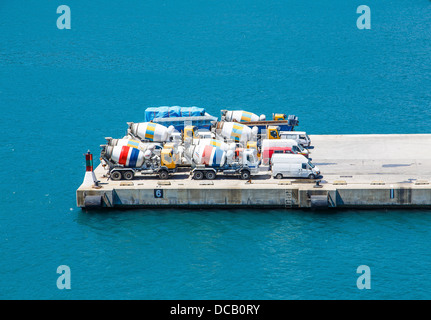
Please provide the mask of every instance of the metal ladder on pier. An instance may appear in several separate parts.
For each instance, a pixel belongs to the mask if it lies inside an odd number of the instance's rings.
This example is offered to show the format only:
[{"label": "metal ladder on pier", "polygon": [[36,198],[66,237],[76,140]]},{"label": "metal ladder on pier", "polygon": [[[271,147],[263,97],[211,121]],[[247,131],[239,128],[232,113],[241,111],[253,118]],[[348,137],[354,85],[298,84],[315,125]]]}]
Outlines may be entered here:
[{"label": "metal ladder on pier", "polygon": [[285,208],[292,208],[293,206],[293,199],[292,195],[293,191],[290,189],[286,190],[285,191]]}]

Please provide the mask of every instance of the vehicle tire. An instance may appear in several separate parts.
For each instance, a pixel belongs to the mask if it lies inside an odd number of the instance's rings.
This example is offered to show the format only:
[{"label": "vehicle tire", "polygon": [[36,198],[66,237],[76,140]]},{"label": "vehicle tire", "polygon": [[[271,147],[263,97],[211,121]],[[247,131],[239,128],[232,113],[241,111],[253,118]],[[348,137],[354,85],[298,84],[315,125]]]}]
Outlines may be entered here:
[{"label": "vehicle tire", "polygon": [[202,180],[204,177],[204,173],[201,171],[195,171],[193,177],[193,179],[198,180]]},{"label": "vehicle tire", "polygon": [[122,175],[120,171],[112,171],[110,175],[111,179],[117,181],[122,179]]},{"label": "vehicle tire", "polygon": [[241,179],[244,180],[249,180],[250,178],[250,171],[246,170],[242,170],[244,171],[241,171]]},{"label": "vehicle tire", "polygon": [[160,172],[159,170],[158,176],[159,174],[159,178],[165,180],[169,178],[169,172],[166,170],[161,170]]},{"label": "vehicle tire", "polygon": [[134,178],[134,174],[133,171],[127,171],[123,172],[123,178],[126,180],[132,180]]},{"label": "vehicle tire", "polygon": [[275,177],[277,179],[282,179],[283,177],[283,175],[281,173],[277,173]]},{"label": "vehicle tire", "polygon": [[207,171],[205,174],[205,178],[209,180],[214,180],[216,177],[216,173],[213,171]]},{"label": "vehicle tire", "polygon": [[311,174],[307,177],[310,179],[315,179],[315,175],[313,174]]}]

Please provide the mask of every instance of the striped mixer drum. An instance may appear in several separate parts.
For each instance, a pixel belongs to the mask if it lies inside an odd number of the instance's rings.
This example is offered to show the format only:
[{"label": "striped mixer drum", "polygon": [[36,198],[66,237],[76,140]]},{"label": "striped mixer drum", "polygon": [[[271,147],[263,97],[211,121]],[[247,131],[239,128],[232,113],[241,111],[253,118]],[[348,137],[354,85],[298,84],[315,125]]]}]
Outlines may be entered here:
[{"label": "striped mixer drum", "polygon": [[111,146],[126,146],[136,148],[142,151],[146,151],[148,149],[156,149],[156,145],[160,145],[159,148],[162,148],[161,144],[155,143],[144,143],[140,141],[136,140],[123,138],[124,139],[109,139],[108,141],[108,145]]},{"label": "striped mixer drum", "polygon": [[226,139],[230,139],[236,142],[241,142],[245,143],[256,138],[257,132],[257,127],[253,127],[253,130],[249,127],[240,123],[232,122],[218,122],[218,129],[221,129],[221,136]]},{"label": "striped mixer drum", "polygon": [[214,167],[220,167],[225,165],[226,159],[226,152],[218,147],[214,147],[209,145],[200,145],[195,148],[193,155],[193,159],[196,164],[200,164],[209,166]]},{"label": "striped mixer drum", "polygon": [[129,129],[132,134],[142,140],[145,140],[153,142],[164,142],[168,141],[170,136],[174,129],[173,125],[168,128],[162,125],[150,122],[143,122],[141,123],[129,123]]},{"label": "striped mixer drum", "polygon": [[136,148],[131,147],[127,146],[108,146],[106,149],[106,156],[110,158],[119,164],[129,168],[137,168],[142,166],[145,160],[144,152]]},{"label": "striped mixer drum", "polygon": [[225,115],[225,120],[231,122],[231,121],[244,122],[251,122],[256,121],[265,120],[265,115],[261,115],[260,117],[257,115],[253,113],[241,110],[236,110],[238,111],[227,111]]}]

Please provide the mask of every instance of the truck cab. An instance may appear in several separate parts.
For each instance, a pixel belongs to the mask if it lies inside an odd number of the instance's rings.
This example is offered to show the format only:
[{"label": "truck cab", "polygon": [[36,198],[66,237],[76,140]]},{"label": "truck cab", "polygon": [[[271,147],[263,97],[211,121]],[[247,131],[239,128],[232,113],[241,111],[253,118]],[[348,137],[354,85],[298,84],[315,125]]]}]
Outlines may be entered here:
[{"label": "truck cab", "polygon": [[[166,143],[161,151],[161,165],[165,165],[167,168],[174,169],[169,167],[173,165],[169,162],[169,154],[170,154],[169,150],[171,150],[171,156],[172,160],[176,165],[180,165],[182,164],[182,160],[181,153],[178,151],[179,147],[177,143]],[[163,160],[162,155],[162,151],[165,155]]]},{"label": "truck cab", "polygon": [[196,126],[190,125],[186,126],[185,125],[184,132],[184,141],[186,141],[188,139],[198,139],[199,137],[197,133],[198,130]]},{"label": "truck cab", "polygon": [[257,156],[259,160],[260,158],[260,154],[259,149],[257,145],[257,141],[248,141],[246,147],[247,145],[247,149],[255,149],[257,152]]},{"label": "truck cab", "polygon": [[173,152],[174,148],[170,146],[166,147],[166,144],[165,146],[161,151],[161,157],[160,164],[168,169],[175,169],[176,167],[176,161],[175,156]]},{"label": "truck cab", "polygon": [[278,121],[282,120],[286,120],[287,117],[286,114],[282,114],[276,113],[278,114],[273,114],[273,120]]},{"label": "truck cab", "polygon": [[279,135],[280,130],[279,126],[268,126],[267,133],[267,138],[270,139],[280,139],[280,133]]},{"label": "truck cab", "polygon": [[245,149],[243,152],[241,160],[241,165],[244,169],[245,167],[249,168],[251,173],[256,173],[260,170],[258,169],[259,165],[259,160],[257,154],[257,150],[255,149]]}]

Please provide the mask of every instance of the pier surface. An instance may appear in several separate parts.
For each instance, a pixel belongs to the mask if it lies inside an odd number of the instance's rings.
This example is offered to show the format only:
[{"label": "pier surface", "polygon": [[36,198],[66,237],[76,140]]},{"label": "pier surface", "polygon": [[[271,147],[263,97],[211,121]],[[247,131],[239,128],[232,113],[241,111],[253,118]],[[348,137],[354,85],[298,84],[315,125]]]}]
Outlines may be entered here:
[{"label": "pier surface", "polygon": [[322,176],[316,181],[304,179],[274,179],[267,167],[261,167],[260,173],[252,177],[251,183],[238,178],[219,175],[216,180],[204,180],[198,181],[191,179],[188,169],[175,173],[170,180],[160,180],[157,176],[147,175],[143,176],[137,175],[133,181],[113,181],[106,178],[106,171],[100,164],[95,171],[96,177],[100,182],[98,188],[81,185],[77,191],[77,206],[82,207],[212,207],[252,207],[315,208],[370,208],[379,207],[406,208],[431,207],[431,134],[389,135],[376,135],[310,135],[312,146],[310,157],[313,163],[320,168]]},{"label": "pier surface", "polygon": [[369,183],[375,180],[379,180],[389,183],[404,183],[422,179],[431,180],[431,134],[417,134],[403,135],[399,134],[387,135],[318,135],[310,136],[315,148],[311,150],[312,162],[322,170],[324,180],[331,181],[342,179],[352,183]]}]

